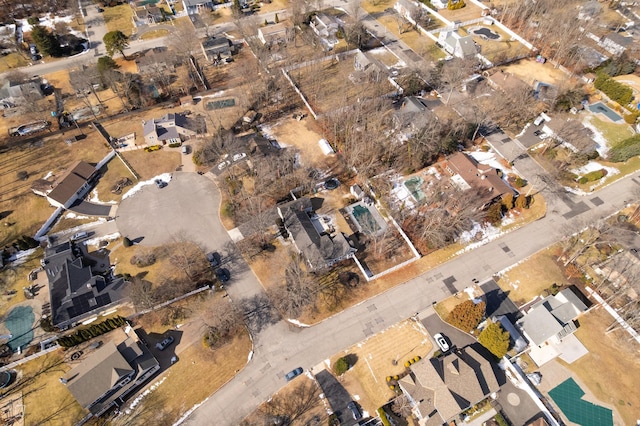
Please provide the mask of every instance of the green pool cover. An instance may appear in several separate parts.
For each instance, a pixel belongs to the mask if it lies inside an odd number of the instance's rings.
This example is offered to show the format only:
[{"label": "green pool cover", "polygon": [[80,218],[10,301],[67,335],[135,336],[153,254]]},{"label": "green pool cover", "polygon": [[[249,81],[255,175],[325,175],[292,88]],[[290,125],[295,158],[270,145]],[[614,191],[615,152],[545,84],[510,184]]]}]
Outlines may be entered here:
[{"label": "green pool cover", "polygon": [[565,381],[550,391],[549,394],[557,405],[571,422],[584,426],[613,426],[613,419],[611,410],[581,399],[585,394],[572,377]]}]

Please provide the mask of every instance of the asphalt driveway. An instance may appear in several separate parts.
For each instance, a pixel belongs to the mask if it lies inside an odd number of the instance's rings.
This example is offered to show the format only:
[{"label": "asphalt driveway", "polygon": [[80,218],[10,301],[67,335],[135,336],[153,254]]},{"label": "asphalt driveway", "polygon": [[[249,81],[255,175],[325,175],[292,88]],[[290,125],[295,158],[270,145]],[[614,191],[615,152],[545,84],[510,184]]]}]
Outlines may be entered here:
[{"label": "asphalt driveway", "polygon": [[[475,339],[470,335],[442,321],[438,315],[434,313],[434,314],[422,319],[422,323],[428,331],[429,335],[433,337],[436,333],[442,333],[451,341],[452,345],[461,348],[471,344],[475,343]],[[434,340],[434,349],[438,348]]]}]

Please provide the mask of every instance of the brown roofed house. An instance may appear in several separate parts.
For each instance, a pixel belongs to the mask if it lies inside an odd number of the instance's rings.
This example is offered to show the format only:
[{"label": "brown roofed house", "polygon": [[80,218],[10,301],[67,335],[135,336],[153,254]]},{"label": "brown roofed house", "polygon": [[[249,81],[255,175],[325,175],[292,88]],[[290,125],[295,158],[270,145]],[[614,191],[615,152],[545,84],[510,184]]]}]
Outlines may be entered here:
[{"label": "brown roofed house", "polygon": [[[85,195],[90,188],[92,181],[98,173],[95,167],[90,164],[83,161],[78,161],[61,176],[54,185],[52,190],[45,195],[52,206],[67,208],[71,206],[73,202]],[[42,189],[42,181],[38,186]]]},{"label": "brown roofed house", "polygon": [[488,165],[478,163],[474,158],[461,152],[457,152],[446,159],[444,167],[452,176],[454,183],[462,190],[474,189],[479,191],[484,208],[496,200],[507,194],[515,194],[517,192],[512,188],[498,176],[497,170]]}]

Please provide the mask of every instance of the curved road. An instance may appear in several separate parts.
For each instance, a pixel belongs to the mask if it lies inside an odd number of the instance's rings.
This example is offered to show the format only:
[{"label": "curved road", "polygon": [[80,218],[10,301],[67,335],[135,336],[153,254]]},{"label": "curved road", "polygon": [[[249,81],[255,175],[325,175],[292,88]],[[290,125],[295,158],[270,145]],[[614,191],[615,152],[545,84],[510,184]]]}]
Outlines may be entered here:
[{"label": "curved road", "polygon": [[[211,418],[224,419],[225,424],[234,425],[285,384],[283,374],[298,366],[308,369],[334,354],[389,326],[429,307],[435,302],[467,287],[473,278],[484,279],[552,244],[582,225],[610,215],[621,209],[625,202],[631,202],[636,187],[640,184],[640,177],[628,177],[585,197],[557,193],[548,188],[543,189],[549,208],[546,217],[508,234],[481,247],[461,255],[447,263],[388,291],[342,312],[315,326],[303,329],[294,328],[281,321],[254,336],[254,357],[242,371],[219,391],[211,396],[183,422],[189,425],[208,425]],[[528,157],[516,163],[516,167],[534,172],[538,166]]]}]

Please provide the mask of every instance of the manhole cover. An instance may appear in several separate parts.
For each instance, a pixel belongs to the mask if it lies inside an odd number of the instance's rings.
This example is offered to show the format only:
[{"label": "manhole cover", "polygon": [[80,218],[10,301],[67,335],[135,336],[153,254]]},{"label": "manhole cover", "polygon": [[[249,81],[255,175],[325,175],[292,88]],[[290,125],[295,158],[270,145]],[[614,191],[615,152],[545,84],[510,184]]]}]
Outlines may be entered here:
[{"label": "manhole cover", "polygon": [[510,405],[514,406],[518,406],[520,403],[520,399],[518,395],[514,393],[510,393],[507,395],[507,399]]}]

